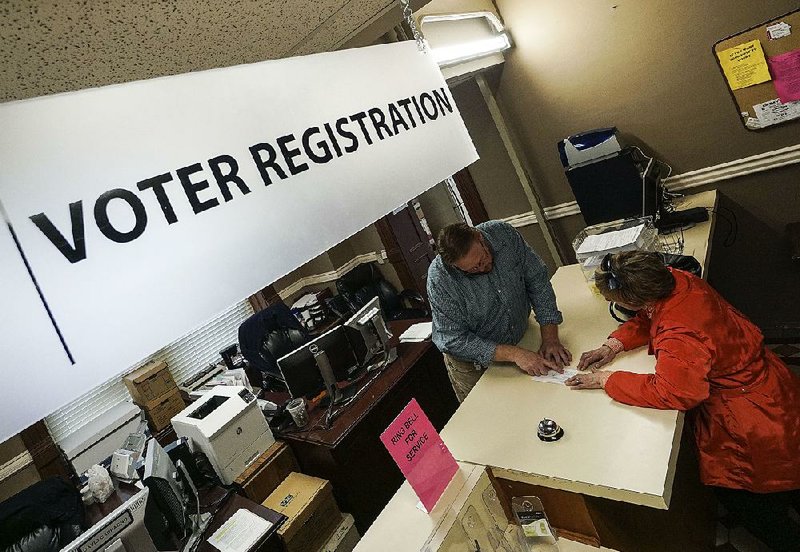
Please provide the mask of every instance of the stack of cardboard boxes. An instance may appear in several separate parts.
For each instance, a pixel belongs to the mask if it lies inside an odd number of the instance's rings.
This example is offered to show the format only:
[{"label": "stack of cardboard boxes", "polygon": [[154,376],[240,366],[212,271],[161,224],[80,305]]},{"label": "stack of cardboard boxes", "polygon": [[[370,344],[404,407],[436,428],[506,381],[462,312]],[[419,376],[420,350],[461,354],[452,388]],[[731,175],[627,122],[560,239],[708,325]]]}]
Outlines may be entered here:
[{"label": "stack of cardboard boxes", "polygon": [[164,361],[147,364],[124,376],[124,382],[129,391],[134,403],[141,407],[145,412],[152,431],[157,432],[169,426],[171,418],[185,407],[185,403],[175,382]]},{"label": "stack of cardboard boxes", "polygon": [[299,473],[299,465],[291,449],[283,442],[278,440],[246,469],[235,481],[241,493],[252,500],[287,516],[287,520],[278,531],[284,549],[288,552],[300,551],[329,552],[351,552],[360,538],[351,515],[341,513],[334,499],[331,485],[328,481]]},{"label": "stack of cardboard boxes", "polygon": [[329,481],[295,472],[291,472],[285,479],[264,501],[262,505],[288,516],[286,522],[277,530],[287,552],[315,551],[320,552],[351,552],[360,538],[354,525],[352,516],[342,514],[337,505]]}]

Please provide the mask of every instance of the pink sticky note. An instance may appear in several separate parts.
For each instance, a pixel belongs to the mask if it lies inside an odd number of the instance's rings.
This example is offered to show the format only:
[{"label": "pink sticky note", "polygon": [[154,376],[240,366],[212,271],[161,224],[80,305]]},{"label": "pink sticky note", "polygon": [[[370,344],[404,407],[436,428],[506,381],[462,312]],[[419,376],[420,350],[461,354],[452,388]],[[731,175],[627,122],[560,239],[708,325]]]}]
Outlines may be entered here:
[{"label": "pink sticky note", "polygon": [[427,511],[431,511],[458,469],[458,465],[450,452],[414,398],[409,403],[381,435],[381,440],[407,479]]},{"label": "pink sticky note", "polygon": [[769,58],[769,65],[773,78],[773,82],[777,93],[781,103],[785,103],[800,100],[800,48],[786,53],[774,56]]}]

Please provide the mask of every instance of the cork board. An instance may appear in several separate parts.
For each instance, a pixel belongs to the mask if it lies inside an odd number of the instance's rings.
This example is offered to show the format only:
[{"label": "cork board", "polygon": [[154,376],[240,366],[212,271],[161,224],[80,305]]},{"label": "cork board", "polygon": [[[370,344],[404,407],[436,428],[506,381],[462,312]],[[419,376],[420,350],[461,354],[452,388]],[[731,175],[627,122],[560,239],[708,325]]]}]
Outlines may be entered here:
[{"label": "cork board", "polygon": [[[800,101],[781,102],[776,85],[776,76],[775,67],[769,59],[794,52],[800,57],[800,8],[723,39],[714,44],[713,53],[723,78],[727,84],[741,121],[748,130],[760,130],[770,126],[800,119]],[[758,79],[759,69],[751,66],[752,71],[732,77],[730,65],[724,66],[727,60],[736,59],[736,53],[756,50],[754,58],[760,55],[757,51],[759,46],[768,62],[769,72],[767,76],[765,67],[761,68],[765,77]],[[748,78],[756,84],[745,85]],[[735,88],[731,82],[737,83],[743,87]],[[762,82],[763,78],[769,79]]]}]

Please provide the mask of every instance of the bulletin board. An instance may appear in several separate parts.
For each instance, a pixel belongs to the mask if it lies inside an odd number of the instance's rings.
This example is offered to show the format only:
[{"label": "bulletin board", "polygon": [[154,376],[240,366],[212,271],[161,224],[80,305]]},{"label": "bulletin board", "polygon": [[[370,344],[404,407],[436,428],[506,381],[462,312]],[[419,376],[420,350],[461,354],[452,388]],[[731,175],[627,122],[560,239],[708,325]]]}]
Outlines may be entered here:
[{"label": "bulletin board", "polygon": [[713,53],[733,99],[742,122],[747,130],[759,130],[774,125],[800,119],[800,8],[719,41],[713,47]]}]

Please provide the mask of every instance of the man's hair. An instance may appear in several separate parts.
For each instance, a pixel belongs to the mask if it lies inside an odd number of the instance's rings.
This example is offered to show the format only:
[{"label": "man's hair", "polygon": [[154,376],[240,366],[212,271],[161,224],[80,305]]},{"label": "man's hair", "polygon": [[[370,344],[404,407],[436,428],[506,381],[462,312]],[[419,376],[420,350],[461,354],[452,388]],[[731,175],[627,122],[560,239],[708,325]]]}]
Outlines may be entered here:
[{"label": "man's hair", "polygon": [[436,243],[438,252],[444,262],[449,265],[452,265],[467,254],[474,241],[479,237],[479,231],[472,227],[464,223],[455,223],[442,228],[438,234]]},{"label": "man's hair", "polygon": [[668,296],[673,290],[675,286],[674,278],[664,264],[662,257],[657,253],[638,251],[630,251],[611,255],[608,270],[598,269],[595,274],[595,282],[601,293],[615,301],[619,301],[636,306],[641,306]]}]

